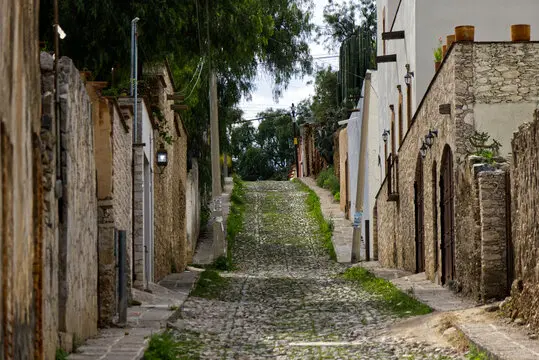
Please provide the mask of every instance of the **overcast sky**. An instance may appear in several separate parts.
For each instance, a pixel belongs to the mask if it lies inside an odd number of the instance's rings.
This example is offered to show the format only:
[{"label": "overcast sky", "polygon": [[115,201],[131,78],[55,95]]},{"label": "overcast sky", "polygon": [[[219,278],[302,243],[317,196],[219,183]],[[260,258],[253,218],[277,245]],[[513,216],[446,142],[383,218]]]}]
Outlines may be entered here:
[{"label": "overcast sky", "polygon": [[[302,79],[292,79],[286,91],[284,91],[282,97],[278,99],[278,103],[274,102],[272,91],[273,83],[271,76],[259,69],[259,75],[256,84],[256,90],[252,92],[252,97],[251,101],[241,100],[240,107],[244,112],[244,119],[250,119],[255,118],[258,113],[271,107],[275,109],[290,109],[292,103],[297,105],[300,101],[314,95],[314,80],[312,76],[307,76]],[[338,54],[337,49],[330,53],[326,50],[322,44],[317,44],[311,40],[310,45],[311,53],[315,59],[314,65],[317,66],[327,67],[331,65],[333,69],[337,70],[339,62],[338,57],[330,58],[320,58],[325,56]],[[323,7],[327,4],[327,0],[315,0],[314,19],[315,24],[319,25],[323,25]],[[313,83],[308,85],[309,81]]]}]

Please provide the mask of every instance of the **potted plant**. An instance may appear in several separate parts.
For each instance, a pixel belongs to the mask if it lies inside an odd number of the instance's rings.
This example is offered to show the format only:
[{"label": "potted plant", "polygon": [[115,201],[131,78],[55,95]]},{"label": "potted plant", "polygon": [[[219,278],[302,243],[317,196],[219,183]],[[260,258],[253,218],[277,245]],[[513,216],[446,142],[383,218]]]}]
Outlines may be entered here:
[{"label": "potted plant", "polygon": [[513,42],[517,42],[530,41],[531,37],[530,32],[531,34],[531,26],[527,24],[517,24],[515,25],[511,25],[511,38]]},{"label": "potted plant", "polygon": [[439,69],[441,65],[442,59],[442,40],[443,39],[439,38],[439,44],[437,48],[435,48],[433,54],[434,54],[435,68],[436,73]]},{"label": "potted plant", "polygon": [[474,41],[475,31],[475,27],[471,25],[462,25],[464,26],[459,26],[455,27],[455,31],[456,41]]}]

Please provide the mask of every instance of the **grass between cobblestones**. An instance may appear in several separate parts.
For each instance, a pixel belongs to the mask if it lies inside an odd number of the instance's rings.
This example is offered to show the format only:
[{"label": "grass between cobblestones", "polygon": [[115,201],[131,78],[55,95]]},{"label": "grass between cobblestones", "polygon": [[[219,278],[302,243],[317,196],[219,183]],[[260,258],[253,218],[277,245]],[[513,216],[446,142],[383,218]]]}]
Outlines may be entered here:
[{"label": "grass between cobblestones", "polygon": [[347,269],[343,275],[346,280],[355,282],[359,285],[366,291],[370,293],[381,297],[382,301],[380,305],[384,308],[401,317],[420,315],[424,315],[433,312],[431,308],[406,294],[401,291],[388,281],[377,277],[366,269],[359,267],[355,267]]},{"label": "grass between cobblestones", "polygon": [[316,193],[307,186],[300,181],[294,179],[294,181],[302,190],[308,194],[306,201],[307,206],[309,215],[318,223],[319,227],[319,232],[322,242],[323,246],[328,253],[331,259],[336,261],[336,253],[333,244],[332,240],[333,230],[333,222],[329,221],[325,219],[322,213],[320,200]]},{"label": "grass between cobblestones", "polygon": [[235,245],[235,241],[238,234],[243,228],[245,208],[245,191],[246,193],[245,185],[239,176],[235,175],[233,177],[233,184],[234,184],[230,199],[231,204],[229,214],[227,220],[227,233],[226,237],[227,243],[227,247],[226,268],[222,268],[219,270],[232,270],[234,267],[234,263],[232,254],[232,250]]},{"label": "grass between cobblestones", "polygon": [[211,270],[204,270],[200,275],[199,279],[196,284],[195,288],[191,291],[190,296],[201,297],[201,298],[212,299],[218,298],[221,292],[228,282],[228,279],[221,277],[217,271]]},{"label": "grass between cobblestones", "polygon": [[170,331],[165,331],[165,332],[152,335],[149,342],[149,345],[144,355],[144,360],[197,360],[201,358],[199,352],[202,346],[201,341],[197,340],[198,337],[196,333],[192,332],[185,332],[176,336]]}]

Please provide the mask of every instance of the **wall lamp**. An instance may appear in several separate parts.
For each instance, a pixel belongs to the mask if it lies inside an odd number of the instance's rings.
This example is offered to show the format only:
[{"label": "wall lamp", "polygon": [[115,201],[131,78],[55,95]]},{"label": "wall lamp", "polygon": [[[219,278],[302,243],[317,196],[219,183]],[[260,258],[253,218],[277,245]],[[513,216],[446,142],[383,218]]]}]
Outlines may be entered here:
[{"label": "wall lamp", "polygon": [[429,148],[433,146],[435,136],[436,137],[438,137],[438,130],[429,130],[429,134],[425,136],[425,142],[426,144]]},{"label": "wall lamp", "polygon": [[407,72],[404,78],[405,80],[406,85],[410,85],[411,83],[412,77],[414,77],[414,72],[412,71],[410,71],[410,65],[408,64],[405,65]]},{"label": "wall lamp", "polygon": [[164,169],[168,164],[168,153],[164,148],[162,144],[160,148],[157,152],[156,156],[156,160],[157,164],[160,170],[159,173],[162,174],[164,170]]},{"label": "wall lamp", "polygon": [[423,159],[426,157],[427,152],[428,148],[426,144],[425,145],[425,140],[424,142],[423,140],[422,145],[420,149],[420,154]]},{"label": "wall lamp", "polygon": [[382,138],[384,142],[384,143],[388,143],[387,142],[389,138],[390,130],[384,130],[383,135],[382,133]]}]

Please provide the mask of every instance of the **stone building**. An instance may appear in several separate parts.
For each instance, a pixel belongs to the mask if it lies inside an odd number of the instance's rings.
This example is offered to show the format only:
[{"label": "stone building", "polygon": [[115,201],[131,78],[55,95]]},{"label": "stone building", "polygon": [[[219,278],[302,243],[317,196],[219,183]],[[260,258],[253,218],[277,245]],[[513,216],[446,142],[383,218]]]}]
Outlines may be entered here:
[{"label": "stone building", "polygon": [[154,268],[153,281],[158,281],[168,274],[183,271],[187,265],[187,260],[192,251],[187,241],[186,195],[187,185],[187,134],[180,116],[172,107],[174,103],[174,86],[173,79],[167,62],[163,65],[156,66],[145,69],[144,76],[151,91],[149,101],[154,124],[154,137],[153,148],[154,154],[165,150],[168,158],[166,166],[158,166],[154,157],[154,170],[153,174],[154,188],[154,219],[155,223],[154,258]]},{"label": "stone building", "polygon": [[45,268],[43,261],[44,255],[42,222],[43,218],[43,197],[40,134],[40,90],[38,42],[37,37],[38,23],[33,10],[38,7],[38,2],[26,0],[18,1],[0,0],[0,44],[3,54],[0,58],[0,75],[2,79],[0,86],[0,162],[2,170],[0,177],[0,247],[2,262],[0,273],[0,355],[0,359],[42,359],[44,343],[43,334],[43,305]]},{"label": "stone building", "polygon": [[305,124],[300,127],[300,140],[301,146],[297,147],[300,152],[299,158],[302,160],[302,167],[301,174],[306,177],[313,176],[317,176],[328,164],[320,154],[316,148],[315,143],[315,131],[316,125],[312,124]]},{"label": "stone building", "polygon": [[[484,43],[457,43],[452,46],[419,105],[400,147],[392,152],[391,162],[387,164],[387,173],[377,197],[377,203],[379,258],[382,264],[417,272],[425,271],[428,278],[443,284],[453,285],[458,290],[482,300],[503,297],[507,292],[510,281],[510,270],[507,264],[507,248],[506,175],[509,166],[502,159],[494,159],[494,163],[470,156],[475,150],[471,140],[476,132],[487,132],[501,143],[501,154],[506,155],[511,151],[507,147],[512,133],[521,123],[532,116],[539,98],[539,87],[535,80],[539,71],[539,43]],[[429,133],[433,134],[433,146],[424,145]]]},{"label": "stone building", "polygon": [[[132,107],[122,110],[114,98],[108,98],[101,95],[101,89],[107,84],[98,82],[88,82],[87,87],[92,103],[92,117],[94,129],[95,155],[97,178],[98,221],[99,239],[98,247],[99,257],[99,277],[98,281],[99,297],[99,322],[100,326],[110,325],[120,309],[120,286],[124,293],[128,294],[132,283],[132,144]],[[127,306],[127,298],[124,298],[123,308]]]}]

